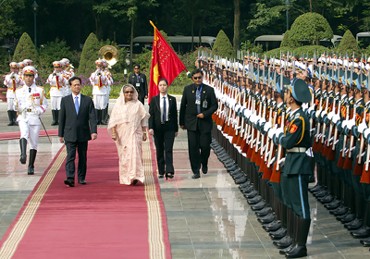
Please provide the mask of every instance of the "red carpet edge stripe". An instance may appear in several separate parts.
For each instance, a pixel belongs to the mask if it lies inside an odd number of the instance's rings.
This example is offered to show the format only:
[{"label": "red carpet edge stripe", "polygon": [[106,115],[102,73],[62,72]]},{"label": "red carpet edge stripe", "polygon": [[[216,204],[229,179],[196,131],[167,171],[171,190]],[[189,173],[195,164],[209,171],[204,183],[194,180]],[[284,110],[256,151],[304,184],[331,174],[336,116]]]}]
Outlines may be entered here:
[{"label": "red carpet edge stripe", "polygon": [[[144,151],[143,157],[145,174],[145,194],[148,210],[148,228],[149,230],[148,237],[150,258],[154,259],[161,258],[171,258],[170,247],[168,237],[167,224],[164,215],[164,219],[161,214],[161,206],[164,212],[164,206],[161,199],[158,199],[158,195],[160,197],[158,180],[155,173],[156,169],[155,150],[152,138],[150,140],[143,143]],[[167,235],[164,237],[164,231]],[[168,248],[166,252],[166,247]]]},{"label": "red carpet edge stripe", "polygon": [[31,194],[29,199],[24,203],[28,203],[24,208],[24,210],[20,212],[20,216],[16,219],[15,224],[11,227],[11,231],[2,245],[0,252],[0,258],[5,259],[12,258],[19,244],[32,221],[43,198],[55,176],[65,159],[66,155],[66,150],[64,145],[57,155],[55,159],[46,170],[47,173],[42,177]]},{"label": "red carpet edge stripe", "polygon": [[[0,141],[4,140],[8,140],[17,139],[20,137],[20,133],[19,131],[16,131],[12,132],[1,132],[0,135]],[[47,132],[49,136],[57,136],[58,134],[58,130],[56,129],[48,129]],[[40,131],[40,137],[46,137],[46,134],[44,130],[42,128]]]}]

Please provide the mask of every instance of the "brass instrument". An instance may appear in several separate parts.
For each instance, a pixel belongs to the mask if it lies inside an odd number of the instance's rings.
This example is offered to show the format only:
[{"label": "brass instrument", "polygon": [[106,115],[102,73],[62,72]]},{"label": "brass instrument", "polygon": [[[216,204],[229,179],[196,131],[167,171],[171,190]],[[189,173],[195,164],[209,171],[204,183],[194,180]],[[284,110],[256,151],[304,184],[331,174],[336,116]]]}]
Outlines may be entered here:
[{"label": "brass instrument", "polygon": [[106,60],[110,68],[117,63],[118,59],[117,61],[118,52],[117,48],[111,45],[105,45],[99,49],[99,54],[102,58]]}]

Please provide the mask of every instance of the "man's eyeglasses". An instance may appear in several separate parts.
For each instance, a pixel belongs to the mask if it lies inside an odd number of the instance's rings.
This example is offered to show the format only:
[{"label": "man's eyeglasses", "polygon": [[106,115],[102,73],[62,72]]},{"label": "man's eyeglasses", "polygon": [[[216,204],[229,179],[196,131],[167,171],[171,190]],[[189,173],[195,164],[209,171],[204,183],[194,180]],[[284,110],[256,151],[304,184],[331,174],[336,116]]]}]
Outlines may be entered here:
[{"label": "man's eyeglasses", "polygon": [[123,93],[127,94],[131,93],[131,94],[135,92],[132,91],[126,91]]},{"label": "man's eyeglasses", "polygon": [[202,79],[202,77],[200,76],[198,77],[193,77],[194,80]]}]

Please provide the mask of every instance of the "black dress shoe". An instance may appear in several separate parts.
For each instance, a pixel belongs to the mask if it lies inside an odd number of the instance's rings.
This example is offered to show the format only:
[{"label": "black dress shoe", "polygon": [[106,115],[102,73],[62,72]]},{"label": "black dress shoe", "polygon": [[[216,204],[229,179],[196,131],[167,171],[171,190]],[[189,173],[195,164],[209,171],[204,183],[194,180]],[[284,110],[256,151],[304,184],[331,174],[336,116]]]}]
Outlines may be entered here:
[{"label": "black dress shoe", "polygon": [[258,203],[263,200],[262,196],[258,195],[254,197],[247,200],[248,202],[248,204],[253,205]]},{"label": "black dress shoe", "polygon": [[28,169],[28,170],[27,174],[30,175],[34,175],[34,167],[33,166],[29,166]]},{"label": "black dress shoe", "polygon": [[70,179],[65,179],[64,181],[65,185],[69,186],[70,187],[74,187],[74,181]]},{"label": "black dress shoe", "polygon": [[292,244],[287,247],[279,250],[279,254],[284,255],[288,252],[293,249],[295,245],[293,244]]},{"label": "black dress shoe", "polygon": [[359,242],[365,247],[370,247],[370,238],[366,238],[368,239],[364,239]]},{"label": "black dress shoe", "polygon": [[370,228],[366,226],[364,226],[360,228],[351,232],[351,235],[355,238],[366,238],[370,237]]},{"label": "black dress shoe", "polygon": [[200,174],[193,174],[192,179],[196,179],[200,178]]},{"label": "black dress shoe", "polygon": [[298,258],[307,256],[307,249],[305,245],[303,246],[295,245],[294,247],[285,254],[286,258]]},{"label": "black dress shoe", "polygon": [[250,199],[256,197],[258,195],[258,191],[255,190],[249,193],[244,195],[247,199]]},{"label": "black dress shoe", "polygon": [[276,220],[268,224],[264,225],[263,224],[263,228],[268,232],[270,232],[277,231],[282,226],[280,221],[278,220]]},{"label": "black dress shoe", "polygon": [[260,210],[255,212],[256,216],[259,217],[263,217],[267,215],[272,213],[272,208],[270,207],[264,207],[264,208]]},{"label": "black dress shoe", "polygon": [[346,207],[342,205],[343,206],[339,206],[337,209],[329,211],[332,214],[336,216],[342,215],[347,213],[349,209]]},{"label": "black dress shoe", "polygon": [[352,221],[356,218],[355,214],[351,213],[348,213],[343,215],[337,216],[337,219],[341,221],[344,224]]},{"label": "black dress shoe", "polygon": [[320,191],[325,190],[325,188],[319,185],[315,185],[314,187],[310,188],[309,189],[310,192],[312,193]]},{"label": "black dress shoe", "polygon": [[84,180],[79,180],[78,183],[84,185],[86,185],[86,181]]},{"label": "black dress shoe", "polygon": [[253,211],[257,211],[261,210],[266,207],[267,203],[263,200],[262,200],[256,204],[252,205],[251,204],[251,208]]},{"label": "black dress shoe", "polygon": [[172,172],[167,172],[165,176],[167,181],[168,178],[172,179],[174,177],[174,173]]},{"label": "black dress shoe", "polygon": [[360,220],[356,218],[352,221],[344,224],[344,226],[349,230],[355,230],[361,228],[363,224],[362,220]]},{"label": "black dress shoe", "polygon": [[138,182],[137,178],[136,180],[135,178],[132,183],[132,185],[136,185]]},{"label": "black dress shoe", "polygon": [[241,184],[247,181],[248,180],[246,176],[244,175],[243,175],[239,177],[234,179],[235,184]]},{"label": "black dress shoe", "polygon": [[263,224],[267,224],[270,223],[276,219],[276,216],[272,213],[269,214],[263,217],[258,218],[258,221]]},{"label": "black dress shoe", "polygon": [[324,204],[332,202],[334,199],[334,197],[333,196],[329,194],[330,195],[327,195],[321,198],[318,198],[319,201]]},{"label": "black dress shoe", "polygon": [[290,246],[292,243],[293,242],[291,237],[290,236],[286,236],[284,237],[278,241],[274,241],[273,244],[279,249],[284,249]]},{"label": "black dress shoe", "polygon": [[328,195],[330,193],[328,191],[325,190],[318,192],[312,194],[317,198],[320,198]]},{"label": "black dress shoe", "polygon": [[277,231],[271,232],[269,233],[270,237],[274,240],[279,240],[286,236],[287,232],[287,229],[282,227],[283,228],[278,229]]},{"label": "black dress shoe", "polygon": [[207,174],[208,172],[208,167],[206,167],[202,166],[202,172],[203,174]]},{"label": "black dress shoe", "polygon": [[341,202],[338,200],[336,199],[334,200],[329,203],[324,204],[325,207],[330,210],[333,210],[337,208],[341,205]]},{"label": "black dress shoe", "polygon": [[164,175],[163,174],[159,174],[158,177],[159,178],[164,178]]}]

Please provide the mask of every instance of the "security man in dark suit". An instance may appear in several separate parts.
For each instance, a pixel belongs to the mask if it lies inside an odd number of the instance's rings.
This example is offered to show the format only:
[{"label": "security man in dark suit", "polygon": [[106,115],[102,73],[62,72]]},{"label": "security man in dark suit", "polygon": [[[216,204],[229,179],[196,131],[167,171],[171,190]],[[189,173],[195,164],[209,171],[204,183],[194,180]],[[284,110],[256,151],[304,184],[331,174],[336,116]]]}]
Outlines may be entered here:
[{"label": "security man in dark suit", "polygon": [[88,141],[97,139],[97,124],[93,102],[91,98],[80,93],[81,89],[81,79],[75,76],[69,79],[69,86],[70,84],[72,94],[63,97],[61,101],[61,106],[59,114],[59,123],[58,134],[61,143],[65,143],[67,151],[66,166],[66,173],[67,179],[63,182],[70,187],[74,187],[75,171],[75,165],[76,149],[77,149],[79,158],[78,165],[78,180],[79,184],[86,184],[85,178],[86,176],[87,163],[86,165],[87,157]]},{"label": "security man in dark suit", "polygon": [[281,176],[281,188],[283,200],[288,208],[290,208],[293,214],[293,226],[294,230],[293,243],[289,248],[279,251],[288,258],[295,258],[302,257],[307,255],[306,242],[310,226],[310,211],[308,197],[308,189],[309,179],[312,174],[313,170],[310,157],[308,153],[312,155],[310,133],[310,126],[309,121],[305,113],[301,107],[302,103],[309,103],[311,100],[311,95],[307,85],[302,79],[294,78],[285,91],[284,96],[284,101],[291,109],[285,125],[285,129],[279,128],[274,134],[274,142],[281,145],[285,150],[286,156],[284,165]]},{"label": "security man in dark suit", "polygon": [[178,133],[178,126],[177,103],[176,98],[167,93],[168,83],[166,79],[159,79],[158,86],[160,94],[154,97],[151,101],[149,107],[150,118],[149,119],[149,134],[154,135],[156,149],[156,153],[159,177],[160,178],[166,177],[166,179],[173,178],[174,174],[173,157],[173,148],[174,140]]},{"label": "security man in dark suit", "polygon": [[203,73],[201,69],[197,69],[192,72],[192,76],[193,84],[189,85],[184,88],[181,102],[179,120],[180,127],[183,129],[187,129],[189,157],[193,174],[192,178],[195,179],[200,178],[200,168],[202,165],[202,171],[205,175],[208,171],[208,159],[210,154],[211,134],[213,123],[212,118],[212,114],[217,110],[218,106],[216,96],[213,88],[207,85],[202,83]]},{"label": "security man in dark suit", "polygon": [[140,70],[140,65],[138,64],[137,63],[134,67],[134,73],[133,73],[129,76],[128,83],[133,85],[137,91],[139,96],[138,97],[139,101],[143,103],[144,105],[144,99],[147,99],[148,95],[148,91],[147,80],[145,74],[141,73]]}]

